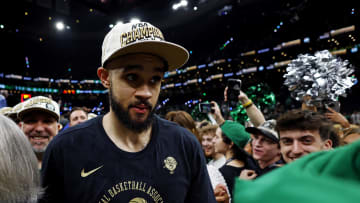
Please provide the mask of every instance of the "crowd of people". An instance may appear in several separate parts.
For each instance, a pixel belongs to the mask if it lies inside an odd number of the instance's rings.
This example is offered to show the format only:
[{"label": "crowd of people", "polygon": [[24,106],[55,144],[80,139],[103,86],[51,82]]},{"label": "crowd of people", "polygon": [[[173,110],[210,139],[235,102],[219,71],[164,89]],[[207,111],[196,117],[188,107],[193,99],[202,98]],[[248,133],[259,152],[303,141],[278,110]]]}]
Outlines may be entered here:
[{"label": "crowd of people", "polygon": [[[360,198],[357,192],[360,187],[360,127],[354,122],[358,117],[350,121],[338,112],[329,107],[325,113],[317,111],[316,107],[303,104],[301,109],[295,109],[282,113],[279,117],[266,120],[262,112],[244,92],[239,92],[238,101],[245,109],[251,125],[246,127],[241,123],[224,118],[218,104],[212,100],[208,120],[196,121],[187,111],[169,111],[163,119],[154,113],[161,88],[161,81],[165,72],[174,70],[185,64],[189,57],[188,51],[180,45],[165,41],[163,33],[148,22],[117,24],[105,37],[102,50],[102,66],[96,71],[103,86],[109,90],[109,99],[110,111],[104,115],[93,118],[84,108],[74,107],[68,115],[68,122],[63,123],[58,103],[45,96],[33,97],[11,108],[2,108],[0,118],[0,155],[0,202],[192,202],[266,202],[296,201],[317,202],[322,201],[353,202]],[[224,93],[224,102],[228,100],[226,87]]]}]

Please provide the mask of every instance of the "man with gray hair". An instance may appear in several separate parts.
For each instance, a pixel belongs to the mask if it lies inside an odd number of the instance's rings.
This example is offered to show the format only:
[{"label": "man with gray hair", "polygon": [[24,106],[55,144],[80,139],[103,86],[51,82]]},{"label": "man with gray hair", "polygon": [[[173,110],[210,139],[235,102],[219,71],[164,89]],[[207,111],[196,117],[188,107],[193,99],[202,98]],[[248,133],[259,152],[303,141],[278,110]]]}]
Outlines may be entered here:
[{"label": "man with gray hair", "polygon": [[40,175],[36,158],[27,139],[23,133],[12,120],[2,115],[0,115],[0,163],[0,203],[36,203],[41,193],[40,180]]},{"label": "man with gray hair", "polygon": [[58,123],[60,115],[59,106],[56,102],[49,98],[41,96],[36,96],[24,102],[21,109],[18,112],[18,117],[20,120],[19,126],[28,138],[37,157],[39,165],[39,168],[41,168],[42,158],[45,151],[49,143],[58,132],[60,128],[60,124]]}]

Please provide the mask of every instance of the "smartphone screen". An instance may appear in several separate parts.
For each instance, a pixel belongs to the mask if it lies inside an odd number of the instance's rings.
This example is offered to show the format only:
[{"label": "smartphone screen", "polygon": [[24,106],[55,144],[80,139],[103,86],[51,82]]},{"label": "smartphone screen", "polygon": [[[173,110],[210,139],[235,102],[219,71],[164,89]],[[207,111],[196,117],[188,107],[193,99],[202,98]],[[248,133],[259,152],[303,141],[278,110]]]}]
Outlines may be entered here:
[{"label": "smartphone screen", "polygon": [[227,88],[228,86],[227,93],[227,98],[229,105],[229,107],[235,108],[238,104],[238,96],[240,95],[241,85],[242,83],[240,79],[228,79]]},{"label": "smartphone screen", "polygon": [[207,113],[211,112],[211,104],[209,103],[199,103],[199,111],[202,113]]}]

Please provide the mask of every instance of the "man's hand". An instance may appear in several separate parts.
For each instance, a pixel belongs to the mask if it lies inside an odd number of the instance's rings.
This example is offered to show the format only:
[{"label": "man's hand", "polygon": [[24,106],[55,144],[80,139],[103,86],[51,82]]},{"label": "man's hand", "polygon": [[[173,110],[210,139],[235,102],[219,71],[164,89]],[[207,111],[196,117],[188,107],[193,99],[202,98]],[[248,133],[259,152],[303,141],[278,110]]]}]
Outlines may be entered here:
[{"label": "man's hand", "polygon": [[239,177],[239,178],[245,180],[252,180],[257,177],[257,175],[254,170],[251,170],[246,169],[242,170],[242,171]]},{"label": "man's hand", "polygon": [[341,113],[337,112],[333,109],[329,107],[326,108],[331,112],[329,112],[325,113],[326,118],[327,118],[332,121],[336,123],[339,123],[343,128],[347,128],[350,127],[350,123],[349,122]]},{"label": "man's hand", "polygon": [[225,121],[221,113],[220,106],[219,108],[218,104],[214,101],[209,102],[212,104],[211,110],[212,108],[211,116],[212,114],[217,123],[219,125],[223,124]]},{"label": "man's hand", "polygon": [[[243,104],[247,103],[249,100],[248,96],[242,91],[240,89],[240,94],[238,96],[239,101]],[[224,100],[226,103],[227,99],[227,93],[228,87],[226,87],[224,91]]]},{"label": "man's hand", "polygon": [[229,203],[229,199],[230,199],[228,192],[227,194],[226,186],[222,184],[218,184],[214,190],[214,194],[217,202],[220,203]]}]

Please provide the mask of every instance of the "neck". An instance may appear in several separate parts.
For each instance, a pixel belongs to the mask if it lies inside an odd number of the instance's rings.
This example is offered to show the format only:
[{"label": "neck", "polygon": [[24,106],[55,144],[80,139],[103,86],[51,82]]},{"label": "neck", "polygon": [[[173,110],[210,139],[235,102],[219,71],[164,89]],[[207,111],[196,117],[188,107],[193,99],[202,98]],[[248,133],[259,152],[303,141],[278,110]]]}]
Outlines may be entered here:
[{"label": "neck", "polygon": [[102,123],[106,133],[116,146],[121,149],[128,152],[138,152],[142,150],[146,147],[150,140],[152,128],[151,126],[146,130],[142,132],[138,133],[131,130],[127,128],[119,121],[114,113],[114,112],[111,111],[105,115]]},{"label": "neck", "polygon": [[213,159],[214,161],[218,160],[224,156],[223,154],[219,153],[215,153],[214,157],[213,155]]},{"label": "neck", "polygon": [[274,159],[263,161],[265,160],[258,160],[258,163],[260,167],[261,168],[263,169],[270,165],[271,165],[280,160],[281,156],[279,155],[278,155],[273,158]]},{"label": "neck", "polygon": [[38,161],[38,168],[41,169],[42,165],[42,158],[44,153],[35,153],[36,156]]},{"label": "neck", "polygon": [[232,151],[231,150],[227,150],[229,151],[226,151],[225,156],[226,160],[227,160],[233,157],[234,155]]},{"label": "neck", "polygon": [[[245,165],[245,163],[241,160],[235,159],[231,161],[226,164],[227,165],[235,167],[244,167]],[[234,157],[234,153],[230,150],[228,150],[225,155],[226,159],[227,160],[228,160]]]}]

